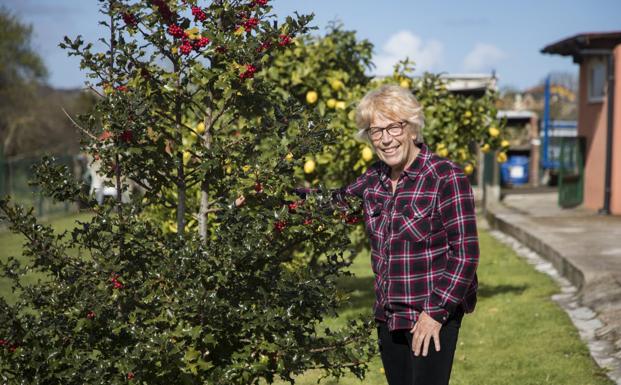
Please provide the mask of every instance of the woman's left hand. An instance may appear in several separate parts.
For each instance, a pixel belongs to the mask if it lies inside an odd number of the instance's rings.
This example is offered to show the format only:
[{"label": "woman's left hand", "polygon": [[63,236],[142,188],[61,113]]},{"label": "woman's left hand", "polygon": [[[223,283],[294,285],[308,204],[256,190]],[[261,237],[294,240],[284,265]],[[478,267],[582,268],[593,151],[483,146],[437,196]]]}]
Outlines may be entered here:
[{"label": "woman's left hand", "polygon": [[442,324],[435,320],[425,312],[421,312],[415,325],[410,332],[413,334],[412,343],[412,349],[415,356],[420,356],[422,347],[422,356],[427,356],[430,343],[430,340],[433,339],[436,351],[440,351],[440,339],[439,335]]}]

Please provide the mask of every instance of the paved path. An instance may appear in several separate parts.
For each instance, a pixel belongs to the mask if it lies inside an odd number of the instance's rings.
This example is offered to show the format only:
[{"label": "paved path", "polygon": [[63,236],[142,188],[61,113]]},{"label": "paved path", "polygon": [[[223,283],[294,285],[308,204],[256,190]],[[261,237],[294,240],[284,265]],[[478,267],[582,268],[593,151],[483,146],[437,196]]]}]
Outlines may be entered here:
[{"label": "paved path", "polygon": [[546,259],[576,290],[575,294],[567,292],[555,299],[568,313],[580,331],[583,338],[588,344],[593,356],[600,365],[611,370],[609,375],[616,383],[621,385],[621,216],[602,216],[582,208],[572,209],[562,209],[557,206],[557,193],[538,194],[512,195],[506,196],[502,204],[489,206],[486,216],[492,228],[498,229],[516,239],[535,253]]}]

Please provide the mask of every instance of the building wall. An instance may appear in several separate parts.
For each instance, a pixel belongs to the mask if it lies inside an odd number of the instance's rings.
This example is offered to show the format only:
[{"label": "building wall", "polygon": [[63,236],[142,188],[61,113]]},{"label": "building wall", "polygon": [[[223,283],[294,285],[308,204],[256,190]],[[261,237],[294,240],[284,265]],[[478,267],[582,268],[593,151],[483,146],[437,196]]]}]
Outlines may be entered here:
[{"label": "building wall", "polygon": [[604,194],[606,126],[606,98],[601,102],[589,102],[588,97],[588,69],[593,57],[585,56],[580,66],[579,77],[579,88],[578,135],[586,137],[585,163],[584,178],[584,197],[583,204],[586,208],[597,210],[602,207]]},{"label": "building wall", "polygon": [[614,103],[614,116],[613,120],[614,124],[613,137],[612,181],[611,206],[611,212],[616,215],[621,215],[621,44],[618,44],[614,50],[615,73],[614,74],[615,78]]}]

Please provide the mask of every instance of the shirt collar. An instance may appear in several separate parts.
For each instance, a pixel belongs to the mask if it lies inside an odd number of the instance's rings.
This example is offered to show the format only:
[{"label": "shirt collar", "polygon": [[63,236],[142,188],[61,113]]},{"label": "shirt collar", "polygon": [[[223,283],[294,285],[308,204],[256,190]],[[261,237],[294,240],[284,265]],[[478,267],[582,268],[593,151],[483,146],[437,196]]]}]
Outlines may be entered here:
[{"label": "shirt collar", "polygon": [[[428,160],[433,154],[424,143],[419,144],[415,144],[420,150],[415,159],[408,168],[403,171],[408,178],[413,179],[419,174]],[[389,166],[382,161],[380,161],[380,167],[378,171],[380,175],[380,180],[384,183],[390,176],[391,170]]]}]

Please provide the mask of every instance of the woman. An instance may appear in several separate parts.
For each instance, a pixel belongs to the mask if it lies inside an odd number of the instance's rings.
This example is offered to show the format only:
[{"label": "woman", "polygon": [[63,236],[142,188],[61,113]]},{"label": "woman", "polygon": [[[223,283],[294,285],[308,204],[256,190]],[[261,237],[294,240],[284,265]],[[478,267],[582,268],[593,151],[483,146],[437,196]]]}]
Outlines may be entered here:
[{"label": "woman", "polygon": [[385,85],[367,94],[360,102],[356,112],[356,119],[360,137],[370,142],[379,160],[353,183],[338,192],[337,198],[342,199],[343,194],[359,196],[363,201],[365,226],[371,245],[376,297],[374,309],[382,360],[389,385],[402,384],[448,384],[462,315],[473,311],[476,301],[477,279],[476,275],[479,253],[474,202],[471,188],[467,178],[457,165],[432,153],[423,142],[421,130],[423,126],[422,108],[410,91],[395,85]]}]

